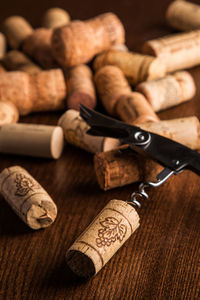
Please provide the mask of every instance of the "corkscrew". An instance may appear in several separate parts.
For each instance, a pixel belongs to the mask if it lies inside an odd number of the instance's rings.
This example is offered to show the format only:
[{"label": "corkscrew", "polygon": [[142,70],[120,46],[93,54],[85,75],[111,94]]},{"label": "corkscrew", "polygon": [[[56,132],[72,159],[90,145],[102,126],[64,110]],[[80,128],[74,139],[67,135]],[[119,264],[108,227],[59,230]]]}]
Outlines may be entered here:
[{"label": "corkscrew", "polygon": [[85,120],[90,127],[87,133],[93,135],[117,138],[124,144],[129,144],[128,150],[132,153],[138,152],[147,155],[165,168],[157,175],[155,182],[151,181],[140,183],[137,191],[133,192],[129,200],[126,201],[117,199],[112,200],[106,205],[89,226],[76,240],[66,253],[66,260],[68,265],[77,276],[85,277],[89,277],[98,273],[116,252],[137,229],[140,224],[140,218],[138,212],[135,208],[141,207],[140,199],[148,199],[148,194],[146,189],[151,187],[155,188],[163,184],[168,178],[181,172],[186,169],[189,169],[200,175],[200,156],[197,152],[169,139],[153,133],[145,131],[138,127],[129,125],[91,110],[81,105],[80,113],[81,117]]},{"label": "corkscrew", "polygon": [[141,182],[137,191],[133,192],[127,203],[140,208],[141,206],[140,199],[148,199],[148,194],[145,190],[150,187],[157,187],[163,184],[170,177],[179,173],[185,169],[190,169],[200,175],[200,155],[195,151],[179,143],[164,137],[144,130],[136,126],[133,126],[109,117],[87,108],[81,105],[80,113],[82,117],[91,127],[88,131],[88,134],[116,138],[120,140],[122,144],[128,144],[129,148],[124,151],[136,152],[150,156],[154,160],[164,166],[164,168],[157,176],[157,181],[153,182]]}]

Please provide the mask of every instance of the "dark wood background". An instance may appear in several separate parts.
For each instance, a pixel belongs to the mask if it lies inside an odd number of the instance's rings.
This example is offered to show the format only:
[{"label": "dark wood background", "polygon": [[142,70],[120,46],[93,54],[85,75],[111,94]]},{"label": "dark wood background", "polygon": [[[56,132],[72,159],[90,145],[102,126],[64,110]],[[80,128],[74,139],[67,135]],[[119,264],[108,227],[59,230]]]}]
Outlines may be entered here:
[{"label": "dark wood background", "polygon": [[[77,279],[67,268],[64,263],[65,252],[75,239],[86,227],[110,199],[127,199],[135,187],[134,185],[116,189],[108,192],[101,191],[97,184],[94,173],[92,155],[66,144],[63,156],[57,161],[34,158],[0,155],[0,169],[14,165],[20,165],[25,168],[35,177],[54,199],[58,207],[58,216],[55,223],[49,228],[39,231],[31,231],[13,212],[1,196],[0,201],[0,299],[54,299],[159,299],[200,299],[200,263],[199,259],[200,239],[199,229],[200,211],[200,178],[191,172],[186,172],[172,178],[161,187],[150,191],[150,201],[145,204],[140,212],[141,220],[141,226],[97,276],[87,281]],[[173,32],[165,23],[164,15],[170,0],[125,0],[121,1],[113,0],[106,0],[96,1],[92,0],[46,1],[7,0],[0,2],[0,21],[13,14],[24,15],[35,27],[40,26],[41,16],[47,8],[54,6],[63,7],[69,11],[73,19],[86,19],[107,11],[113,11],[120,17],[124,24],[126,29],[127,44],[130,49],[139,51],[142,44],[145,40],[161,36]],[[197,95],[192,101],[159,114],[162,119],[166,119],[194,115],[200,117],[200,67],[191,70],[198,87]],[[56,124],[60,113],[42,113],[22,118],[21,122],[26,122],[46,124]]]}]

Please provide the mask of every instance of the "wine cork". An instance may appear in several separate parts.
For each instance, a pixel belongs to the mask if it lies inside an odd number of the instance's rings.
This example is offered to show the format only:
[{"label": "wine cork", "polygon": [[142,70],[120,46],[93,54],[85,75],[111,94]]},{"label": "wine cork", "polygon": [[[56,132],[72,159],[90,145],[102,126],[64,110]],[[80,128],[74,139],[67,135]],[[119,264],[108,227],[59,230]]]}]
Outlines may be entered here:
[{"label": "wine cork", "polygon": [[111,150],[119,146],[120,142],[116,139],[103,137],[93,136],[86,133],[89,128],[90,128],[88,124],[82,119],[79,112],[75,110],[70,109],[64,113],[61,117],[58,122],[58,125],[62,127],[64,132],[65,140],[69,143],[87,151],[93,153]]},{"label": "wine cork", "polygon": [[161,79],[154,81],[144,82],[140,84],[136,87],[136,90],[144,95],[151,105],[154,111],[156,112],[175,106],[184,102],[192,99],[196,92],[196,88],[194,80],[190,73],[185,71],[177,72],[171,75],[169,75]]},{"label": "wine cork", "polygon": [[59,110],[65,108],[66,88],[65,80],[61,69],[55,69],[57,70],[44,71],[34,74],[29,74],[25,72],[20,71],[0,73],[0,100],[10,101],[15,104],[19,111],[20,115],[25,115],[36,111],[40,111]]},{"label": "wine cork", "polygon": [[200,5],[195,4],[190,2],[181,0],[176,0],[178,1],[173,1],[169,6],[166,13],[166,19],[169,25],[179,30],[186,31],[194,30],[196,29],[200,29]]},{"label": "wine cork", "polygon": [[109,49],[111,47],[119,44],[123,44],[125,40],[125,35],[124,28],[120,20],[115,14],[111,13],[106,13],[84,22],[80,21],[72,21],[69,25],[65,26],[55,29],[52,38],[52,49],[54,56],[61,66],[66,67],[73,67],[73,66],[89,62],[95,55]]},{"label": "wine cork", "polygon": [[116,107],[116,111],[120,119],[125,122],[134,125],[138,125],[142,123],[149,122],[158,122],[159,120],[158,116],[155,114],[151,106],[146,99],[141,93],[136,92],[132,92],[132,93],[120,97],[117,102]]},{"label": "wine cork", "polygon": [[112,65],[116,66],[121,69],[126,77],[130,84],[135,85],[140,82],[154,79],[161,78],[166,74],[166,69],[161,59],[150,56],[139,54],[133,52],[115,51],[112,50],[105,52],[96,57],[93,65],[95,70],[99,70],[101,68],[106,65]]},{"label": "wine cork", "polygon": [[49,8],[45,13],[43,17],[43,21],[42,22],[43,27],[47,28],[52,29],[63,26],[69,23],[70,21],[70,16],[66,10],[59,8]]},{"label": "wine cork", "polygon": [[68,265],[74,273],[81,277],[90,277],[97,274],[113,256],[117,251],[136,230],[139,226],[139,215],[133,207],[124,201],[114,199],[109,202],[88,227],[74,243],[67,252],[66,259]]},{"label": "wine cork", "polygon": [[5,55],[7,46],[6,43],[6,39],[3,33],[0,32],[0,60],[2,60]]},{"label": "wine cork", "polygon": [[23,53],[17,50],[11,50],[4,56],[3,63],[7,70],[12,71],[23,71],[29,73],[36,73],[41,71],[41,68],[38,66],[33,62]]},{"label": "wine cork", "polygon": [[124,186],[135,182],[142,181],[152,181],[156,180],[156,177],[163,168],[162,166],[150,159],[145,156],[140,156],[142,155],[126,150],[128,145],[124,145],[117,149],[105,152],[97,153],[94,157],[94,166],[97,180],[100,188],[106,191],[114,188]]},{"label": "wine cork", "polygon": [[52,54],[51,47],[52,29],[40,28],[34,31],[30,36],[26,38],[23,42],[22,48],[25,53],[39,63],[44,69],[48,69],[55,68],[58,66]]},{"label": "wine cork", "polygon": [[67,106],[72,109],[79,110],[80,110],[80,104],[82,104],[92,109],[96,106],[96,99],[95,88],[93,80],[93,76],[92,72],[88,66],[86,65],[81,65],[74,67],[69,70],[67,78],[68,89],[69,95],[67,99]]},{"label": "wine cork", "polygon": [[0,174],[0,192],[11,207],[24,222],[31,228],[36,230],[50,226],[54,221],[56,217],[57,213],[57,208],[55,204],[51,198],[45,190],[41,186],[26,170],[19,166],[14,166],[9,168],[4,169]]},{"label": "wine cork", "polygon": [[198,118],[194,116],[190,117],[188,117],[169,120],[163,120],[159,122],[155,123],[156,122],[141,124],[139,125],[142,129],[161,135],[171,139],[180,143],[194,150],[199,150],[200,148],[200,124]]},{"label": "wine cork", "polygon": [[58,159],[62,153],[64,142],[63,131],[61,127],[44,125],[32,124],[19,123],[15,124],[7,124],[0,127],[0,152],[3,153],[22,155],[26,155],[36,157],[41,157]]},{"label": "wine cork", "polygon": [[200,44],[200,30],[195,30],[197,31],[192,31],[187,33],[175,34],[157,39],[146,42],[143,47],[143,53],[156,56],[161,59],[166,66],[167,72],[173,72],[179,70],[190,68],[200,64],[200,50],[199,52]]},{"label": "wine cork", "polygon": [[26,38],[33,33],[33,29],[31,25],[22,17],[18,16],[11,16],[4,21],[2,27],[5,34],[7,38],[9,44],[12,49],[18,49]]},{"label": "wine cork", "polygon": [[4,125],[5,124],[16,123],[18,121],[19,117],[19,113],[15,105],[12,103],[8,101],[0,101],[0,126]]},{"label": "wine cork", "polygon": [[97,72],[94,77],[97,89],[98,92],[103,105],[107,112],[111,115],[115,116],[117,115],[116,110],[116,104],[118,100],[121,96],[127,95],[131,93],[131,89],[127,81],[122,72],[118,67],[114,66],[105,66],[100,69]]}]

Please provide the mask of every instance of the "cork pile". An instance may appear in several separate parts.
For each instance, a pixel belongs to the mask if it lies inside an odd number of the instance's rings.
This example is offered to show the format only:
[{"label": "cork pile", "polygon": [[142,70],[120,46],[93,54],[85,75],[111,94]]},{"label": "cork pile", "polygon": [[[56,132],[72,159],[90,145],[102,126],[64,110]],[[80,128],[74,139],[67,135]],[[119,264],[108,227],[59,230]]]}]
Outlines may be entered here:
[{"label": "cork pile", "polygon": [[[85,21],[71,20],[68,12],[58,8],[49,9],[44,15],[40,28],[34,29],[26,19],[20,16],[9,16],[1,25],[0,43],[0,152],[14,154],[44,157],[58,159],[63,151],[64,141],[94,154],[94,167],[98,183],[101,189],[106,190],[143,180],[152,179],[162,167],[148,158],[140,159],[137,155],[133,156],[118,150],[127,148],[117,140],[112,138],[91,136],[87,134],[88,126],[79,114],[80,103],[94,110],[99,100],[107,114],[128,123],[172,139],[195,150],[200,150],[199,121],[196,116],[166,120],[159,120],[158,112],[191,100],[197,94],[194,80],[188,69],[200,64],[200,6],[183,0],[175,0],[169,7],[166,13],[166,21],[173,27],[184,32],[145,42],[140,53],[129,50],[125,44],[125,32],[124,27],[118,16],[111,12],[105,13]],[[49,226],[56,219],[57,209],[55,203],[27,171],[18,166],[5,169],[0,175],[0,190],[2,194],[21,219],[33,229],[37,229]],[[103,250],[102,231],[98,231],[97,245],[104,263],[96,261],[92,248],[87,248],[88,256],[84,254],[83,240],[95,239],[94,233],[98,217],[89,229],[92,234],[87,231],[81,237],[82,241],[77,240],[68,253],[67,260],[73,271],[81,276],[87,276],[97,273],[120,247],[120,236],[117,245],[110,247],[109,253]],[[57,126],[20,123],[20,116],[43,111],[61,111]],[[135,222],[129,220],[131,225],[129,229],[124,224],[124,242],[139,225],[139,217],[134,209],[129,207],[131,216],[135,218]],[[118,202],[117,207],[129,218],[125,204]],[[81,260],[84,266],[89,264],[88,273],[78,267]],[[104,220],[110,220],[111,216],[104,213]],[[106,208],[112,210],[115,200]],[[112,221],[117,219],[113,209]],[[77,253],[82,252],[81,258]],[[102,225],[105,231],[106,226]],[[28,201],[24,201],[28,196]]]}]

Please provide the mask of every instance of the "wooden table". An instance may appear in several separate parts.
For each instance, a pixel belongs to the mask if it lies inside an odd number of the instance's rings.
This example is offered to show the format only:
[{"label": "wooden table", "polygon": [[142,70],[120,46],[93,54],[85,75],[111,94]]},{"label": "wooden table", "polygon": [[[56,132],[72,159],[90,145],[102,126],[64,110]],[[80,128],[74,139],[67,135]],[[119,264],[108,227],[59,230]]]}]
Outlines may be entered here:
[{"label": "wooden table", "polygon": [[[86,227],[110,199],[127,199],[134,189],[133,185],[106,192],[101,191],[96,182],[93,167],[93,156],[70,145],[66,145],[63,156],[57,161],[34,158],[0,155],[0,169],[17,164],[23,166],[39,181],[54,199],[58,207],[58,216],[55,223],[49,228],[39,231],[32,231],[17,217],[1,196],[0,201],[0,299],[41,299],[55,300],[66,299],[160,299],[200,299],[200,263],[199,259],[200,239],[199,228],[200,212],[200,178],[191,172],[186,172],[172,178],[162,186],[150,192],[150,200],[140,212],[141,220],[141,226],[97,276],[88,281],[78,280],[67,268],[64,262],[65,252],[75,239]],[[86,19],[104,12],[113,11],[120,17],[124,24],[127,32],[127,44],[130,49],[139,51],[142,44],[145,40],[161,36],[173,32],[165,23],[164,15],[170,0],[143,0],[137,1],[125,0],[121,1],[111,0],[94,1],[90,0],[80,1],[30,1],[22,0],[14,1],[9,0],[0,2],[0,22],[6,17],[15,14],[22,15],[32,22],[35,26],[39,26],[43,12],[51,6],[60,6],[67,9],[74,18]],[[195,115],[200,117],[200,66],[191,71],[197,83],[197,96],[191,101],[159,114],[160,118],[165,119]],[[56,124],[60,113],[40,113],[21,118],[21,122],[27,122],[45,124]]]}]

